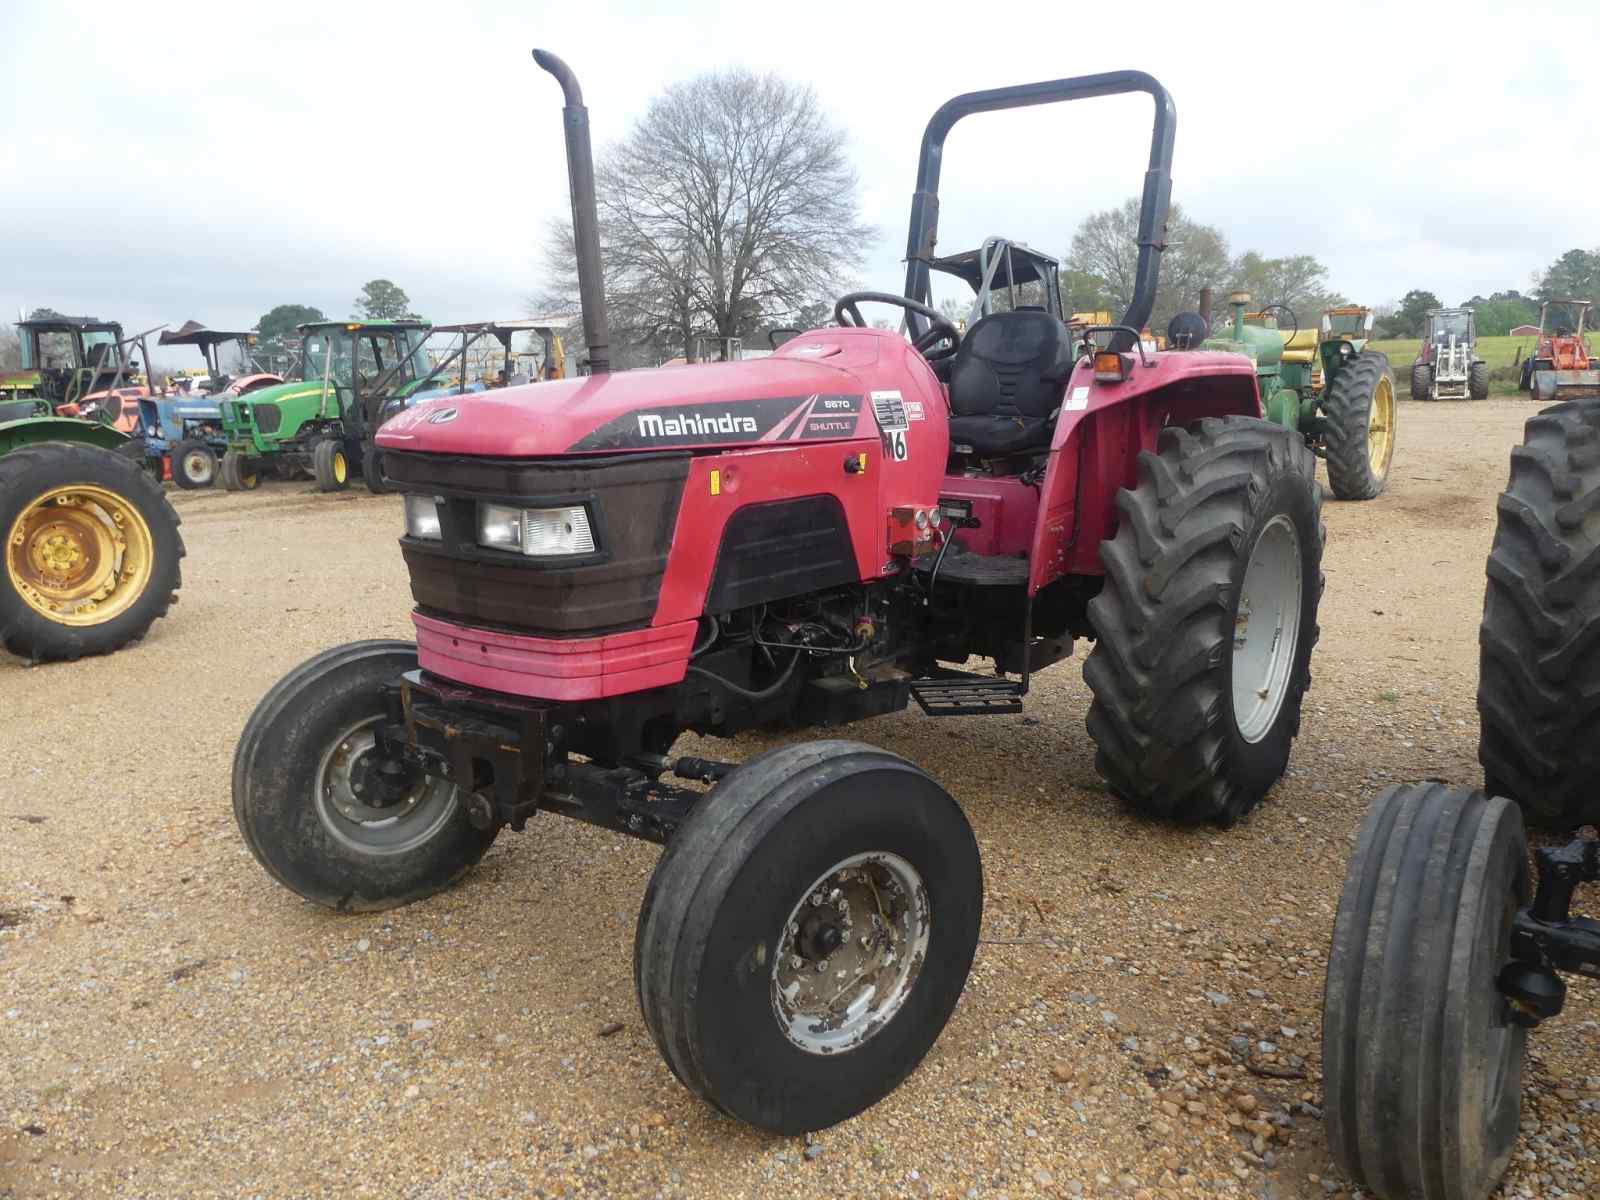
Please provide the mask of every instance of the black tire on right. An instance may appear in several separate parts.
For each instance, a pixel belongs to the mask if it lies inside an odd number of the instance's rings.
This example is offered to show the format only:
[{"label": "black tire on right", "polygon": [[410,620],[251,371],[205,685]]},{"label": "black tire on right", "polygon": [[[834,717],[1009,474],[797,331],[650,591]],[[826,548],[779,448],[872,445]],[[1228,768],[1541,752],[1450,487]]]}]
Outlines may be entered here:
[{"label": "black tire on right", "polygon": [[1489,792],[1515,800],[1531,825],[1562,831],[1600,820],[1600,662],[1600,424],[1600,397],[1554,405],[1526,421],[1523,445],[1512,449],[1510,479],[1498,502],[1497,526],[1488,561],[1485,603],[1480,635],[1480,756]]},{"label": "black tire on right", "polygon": [[1472,363],[1469,369],[1469,381],[1468,386],[1469,398],[1473,400],[1483,400],[1488,398],[1489,392],[1489,371],[1487,363],[1480,360]]},{"label": "black tire on right", "polygon": [[247,458],[236,450],[230,449],[225,452],[218,471],[219,478],[225,490],[231,492],[252,490],[259,486],[261,477],[257,463]]},{"label": "black tire on right", "polygon": [[[1083,672],[1094,697],[1086,720],[1099,772],[1119,798],[1147,815],[1184,822],[1230,825],[1258,803],[1285,770],[1310,676],[1309,662],[1316,639],[1324,534],[1314,457],[1297,432],[1254,418],[1205,419],[1189,430],[1168,426],[1160,431],[1156,451],[1139,454],[1136,488],[1118,491],[1118,532],[1100,546],[1106,581],[1088,608],[1097,639]],[[1253,742],[1243,736],[1234,705],[1233,660],[1244,574],[1268,526],[1281,517],[1292,525],[1299,550],[1300,602],[1296,638],[1276,714]]]},{"label": "black tire on right", "polygon": [[1509,801],[1432,783],[1393,787],[1373,802],[1359,836],[1338,906],[1327,970],[1323,1022],[1324,1103],[1329,1150],[1346,1175],[1384,1200],[1483,1200],[1504,1172],[1518,1132],[1521,1080],[1526,1030],[1510,1021],[1508,1004],[1495,986],[1498,973],[1509,960],[1511,918],[1529,897],[1529,864],[1521,817]]},{"label": "black tire on right", "polygon": [[369,442],[362,445],[362,470],[365,483],[370,493],[376,495],[383,495],[389,492],[383,473],[383,451],[374,444]]},{"label": "black tire on right", "polygon": [[179,488],[187,490],[202,489],[212,487],[217,477],[218,463],[214,452],[208,444],[198,439],[186,439],[176,444],[171,451],[172,477]]},{"label": "black tire on right", "polygon": [[1411,369],[1410,394],[1412,400],[1427,401],[1432,399],[1432,369],[1430,365],[1425,363],[1414,363]]}]

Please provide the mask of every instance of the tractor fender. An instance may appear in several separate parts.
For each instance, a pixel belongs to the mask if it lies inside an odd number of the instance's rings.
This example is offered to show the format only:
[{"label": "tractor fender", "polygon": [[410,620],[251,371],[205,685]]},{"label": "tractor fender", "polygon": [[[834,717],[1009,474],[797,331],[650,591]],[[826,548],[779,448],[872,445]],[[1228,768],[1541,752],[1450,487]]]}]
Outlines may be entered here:
[{"label": "tractor fender", "polygon": [[1188,425],[1205,417],[1263,415],[1254,362],[1245,355],[1211,351],[1167,351],[1143,358],[1134,354],[1128,377],[1118,382],[1096,381],[1091,358],[1080,359],[1068,382],[1043,478],[1030,556],[1029,595],[1064,575],[1102,575],[1099,544],[1116,533],[1116,492],[1136,485],[1138,454],[1155,448],[1160,430],[1167,425]]},{"label": "tractor fender", "polygon": [[65,441],[85,443],[113,450],[129,441],[126,435],[114,428],[99,423],[71,418],[50,416],[26,418],[8,422],[0,422],[0,455],[23,446],[48,441]]}]

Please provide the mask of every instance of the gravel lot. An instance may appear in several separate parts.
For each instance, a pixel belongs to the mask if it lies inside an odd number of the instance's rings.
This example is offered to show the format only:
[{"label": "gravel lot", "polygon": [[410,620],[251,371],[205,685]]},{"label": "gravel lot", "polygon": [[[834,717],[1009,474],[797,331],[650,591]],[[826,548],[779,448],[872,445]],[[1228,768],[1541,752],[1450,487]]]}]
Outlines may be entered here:
[{"label": "gravel lot", "polygon": [[[1328,1161],[1320,1118],[1320,995],[1326,946],[1347,852],[1367,801],[1387,782],[1429,777],[1478,782],[1474,696],[1483,566],[1508,457],[1531,405],[1493,402],[1400,406],[1399,446],[1389,493],[1374,504],[1328,504],[1327,586],[1313,688],[1288,776],[1252,818],[1228,833],[1157,828],[1125,816],[1098,783],[1082,718],[1089,701],[1075,665],[1040,677],[1026,716],[933,721],[907,712],[858,727],[858,734],[928,766],[964,805],[981,840],[988,885],[983,946],[962,1003],[925,1065],[884,1104],[808,1142],[760,1135],[717,1116],[675,1083],[640,1024],[631,981],[632,922],[657,850],[569,821],[540,817],[524,835],[505,833],[463,886],[423,904],[377,916],[336,916],[299,901],[258,868],[234,830],[227,777],[236,736],[261,693],[295,663],[336,642],[409,632],[398,500],[272,484],[253,494],[176,493],[189,551],[181,603],[143,644],[109,658],[34,669],[0,658],[0,1196],[824,1196],[1348,1196]],[[1507,1195],[1600,1194],[1600,1066],[1594,989],[1575,981],[1566,1014],[1534,1037],[1524,1130]],[[751,737],[707,752],[744,757],[768,744]]]}]

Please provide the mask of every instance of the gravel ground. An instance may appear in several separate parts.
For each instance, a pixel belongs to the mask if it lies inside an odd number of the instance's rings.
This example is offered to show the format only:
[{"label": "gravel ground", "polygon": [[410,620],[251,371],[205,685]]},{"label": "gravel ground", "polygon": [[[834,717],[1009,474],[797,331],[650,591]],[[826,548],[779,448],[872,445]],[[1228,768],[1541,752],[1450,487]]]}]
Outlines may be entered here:
[{"label": "gravel ground", "polygon": [[[293,664],[339,641],[409,633],[397,500],[271,484],[254,494],[177,493],[189,550],[182,602],[143,644],[109,658],[34,669],[0,659],[0,1196],[760,1196],[966,1196],[1349,1195],[1328,1161],[1320,1117],[1320,993],[1327,942],[1347,853],[1367,801],[1387,782],[1430,777],[1476,782],[1476,630],[1495,504],[1528,404],[1400,404],[1400,440],[1389,494],[1373,504],[1328,504],[1327,586],[1313,689],[1288,776],[1252,818],[1228,833],[1157,828],[1125,816],[1098,782],[1082,720],[1089,699],[1074,665],[1038,678],[1027,716],[933,721],[907,712],[860,726],[857,733],[926,765],[965,806],[982,844],[988,889],[983,944],[963,1000],[933,1053],[906,1085],[867,1114],[809,1140],[766,1137],[721,1118],[675,1083],[640,1024],[630,979],[633,919],[657,850],[554,817],[502,838],[462,887],[425,903],[379,916],[332,916],[272,883],[241,845],[230,811],[228,772],[236,736],[260,695]],[[1600,1083],[1594,990],[1575,982],[1566,1014],[1534,1037],[1524,1128],[1507,1195],[1600,1192]],[[745,756],[768,744],[750,737],[709,752]]]}]

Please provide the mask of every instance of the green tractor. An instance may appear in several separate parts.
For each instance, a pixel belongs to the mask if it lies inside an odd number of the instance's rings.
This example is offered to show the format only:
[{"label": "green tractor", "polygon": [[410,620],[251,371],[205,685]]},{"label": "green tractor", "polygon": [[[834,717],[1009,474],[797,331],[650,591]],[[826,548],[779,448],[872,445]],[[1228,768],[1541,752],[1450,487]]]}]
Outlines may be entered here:
[{"label": "green tractor", "polygon": [[[1372,323],[1371,309],[1354,306],[1331,308],[1323,314],[1321,330],[1300,329],[1291,309],[1276,304],[1247,317],[1250,295],[1240,292],[1228,296],[1234,310],[1233,323],[1202,342],[1202,349],[1246,354],[1255,362],[1263,412],[1268,419],[1302,432],[1312,450],[1326,461],[1332,495],[1342,500],[1375,499],[1386,487],[1395,444],[1396,411],[1394,378],[1386,355],[1367,346]],[[1292,323],[1287,333],[1275,325],[1280,313]],[[1168,340],[1184,336],[1176,320]]]},{"label": "green tractor", "polygon": [[55,415],[49,400],[8,387],[9,399],[0,399],[0,647],[31,661],[69,660],[112,651],[140,638],[176,599],[184,550],[177,516],[155,480],[122,450],[130,439],[109,423],[109,413],[94,421]]},{"label": "green tractor", "polygon": [[219,474],[224,487],[231,491],[254,489],[267,469],[286,479],[303,472],[312,475],[321,491],[344,490],[353,471],[361,471],[374,491],[382,488],[371,440],[387,409],[417,390],[433,373],[424,346],[433,326],[421,320],[372,321],[352,320],[307,323],[298,327],[301,338],[297,379],[221,402],[222,420],[227,443]]}]

